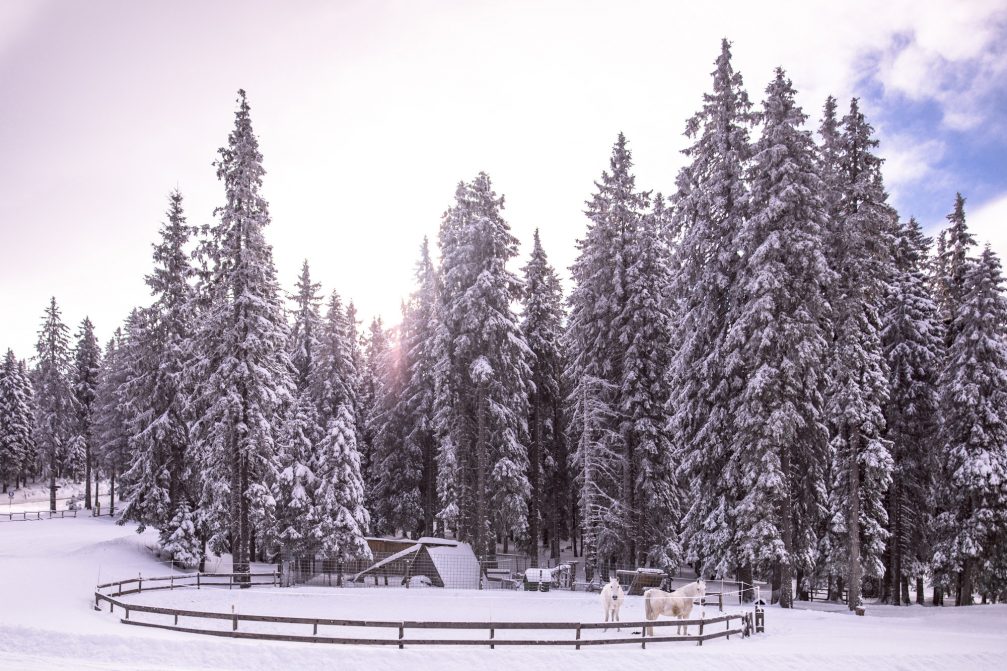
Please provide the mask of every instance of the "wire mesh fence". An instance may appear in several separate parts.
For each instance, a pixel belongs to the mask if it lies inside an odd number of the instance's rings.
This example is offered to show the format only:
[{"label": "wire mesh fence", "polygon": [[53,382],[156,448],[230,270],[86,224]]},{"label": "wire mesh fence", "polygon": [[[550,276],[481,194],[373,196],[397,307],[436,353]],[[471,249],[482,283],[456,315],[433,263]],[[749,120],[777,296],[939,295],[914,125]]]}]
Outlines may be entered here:
[{"label": "wire mesh fence", "polygon": [[[458,589],[519,589],[544,592],[553,590],[598,591],[614,576],[630,596],[641,595],[651,587],[672,591],[698,579],[696,574],[687,567],[675,572],[649,567],[626,564],[608,563],[602,567],[585,567],[581,557],[541,559],[535,563],[529,555],[500,553],[485,557],[475,557],[468,545],[448,542],[444,545],[407,541],[382,541],[372,544],[373,558],[369,560],[341,561],[316,557],[282,557],[281,568],[283,584],[351,588],[414,587],[444,587]],[[708,590],[734,594],[741,590],[738,582],[717,580],[708,585]]]}]

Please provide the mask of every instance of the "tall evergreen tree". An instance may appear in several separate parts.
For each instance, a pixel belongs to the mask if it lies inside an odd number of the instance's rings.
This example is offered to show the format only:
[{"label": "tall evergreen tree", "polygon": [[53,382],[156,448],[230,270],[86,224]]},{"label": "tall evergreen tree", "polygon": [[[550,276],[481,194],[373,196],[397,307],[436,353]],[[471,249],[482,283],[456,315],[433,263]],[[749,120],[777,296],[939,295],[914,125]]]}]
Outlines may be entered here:
[{"label": "tall evergreen tree", "polygon": [[816,162],[816,148],[809,132],[802,129],[806,116],[795,101],[795,90],[781,68],[766,90],[761,137],[755,145],[750,172],[750,215],[741,226],[738,239],[741,261],[730,301],[736,314],[725,341],[727,376],[744,381],[731,411],[734,427],[726,476],[736,479],[742,494],[731,513],[736,525],[735,542],[741,563],[767,569],[779,566],[780,605],[792,607],[792,583],[796,567],[810,568],[815,539],[813,530],[824,496],[822,465],[827,457],[828,433],[824,415],[824,363],[828,346],[826,290],[831,278],[823,248],[826,209]]},{"label": "tall evergreen tree", "polygon": [[34,420],[30,392],[30,382],[23,378],[20,363],[16,358],[12,350],[8,349],[0,367],[0,483],[5,493],[12,482],[15,487],[29,465],[34,452],[32,431]]},{"label": "tall evergreen tree", "polygon": [[944,510],[938,519],[939,541],[935,555],[936,565],[956,575],[958,591],[957,605],[971,605],[977,587],[987,594],[1001,592],[1007,584],[1004,578],[1007,565],[1002,553],[1007,537],[1007,496],[1003,490],[1007,478],[1007,339],[1007,305],[999,259],[987,246],[978,260],[965,259],[963,279],[965,291],[957,307],[952,325],[954,337],[949,346],[946,366],[942,378],[944,421]]},{"label": "tall evergreen tree", "polygon": [[388,346],[387,341],[378,363],[379,375],[375,385],[374,399],[368,424],[373,436],[373,449],[371,457],[371,476],[374,486],[371,497],[374,529],[380,533],[394,533],[400,530],[409,536],[423,527],[420,494],[420,480],[422,476],[422,455],[417,453],[415,446],[407,442],[410,425],[405,389],[409,374],[407,356],[400,342]]},{"label": "tall evergreen tree", "polygon": [[[124,497],[126,504],[120,520],[135,520],[140,526],[153,525],[159,529],[162,549],[170,543],[176,559],[188,563],[198,557],[201,549],[183,546],[193,538],[188,526],[197,527],[192,521],[199,501],[199,486],[188,428],[188,408],[189,388],[184,377],[190,339],[194,330],[192,281],[195,275],[187,247],[194,233],[184,214],[182,195],[176,190],[170,194],[166,221],[159,230],[161,238],[153,247],[154,270],[145,279],[154,297],[153,305],[143,311],[147,323],[142,341],[132,343],[132,348],[137,358],[133,377],[126,382],[126,391],[138,410],[130,423],[131,467],[122,480],[129,485]],[[173,525],[176,521],[186,527],[180,530]]]},{"label": "tall evergreen tree", "polygon": [[72,386],[72,368],[68,329],[63,322],[54,297],[48,306],[38,335],[33,385],[36,391],[36,407],[35,432],[37,444],[46,461],[46,471],[50,480],[50,510],[56,511],[56,479],[68,463],[77,428],[77,405]]},{"label": "tall evergreen tree", "polygon": [[[564,339],[569,358],[569,374],[572,384],[570,397],[573,407],[589,398],[596,411],[588,415],[575,411],[571,416],[609,422],[590,429],[574,424],[571,431],[582,436],[590,433],[594,439],[581,442],[574,453],[575,471],[580,474],[582,488],[584,475],[590,471],[593,475],[591,486],[583,490],[584,510],[592,511],[590,519],[584,518],[584,524],[600,525],[585,537],[601,544],[584,550],[595,561],[611,561],[620,551],[630,560],[635,559],[633,527],[635,483],[635,442],[622,432],[623,353],[629,342],[624,329],[627,306],[627,277],[633,243],[649,197],[636,190],[632,167],[632,157],[625,136],[620,132],[612,151],[609,168],[595,184],[596,192],[587,203],[588,229],[585,238],[577,242],[579,254],[571,269],[575,285],[569,298],[569,320]],[[593,450],[595,454],[587,454],[580,448]],[[594,465],[586,469],[585,459]]]},{"label": "tall evergreen tree", "polygon": [[885,414],[893,461],[892,483],[888,491],[889,557],[887,572],[891,604],[908,603],[908,574],[921,578],[928,556],[926,546],[932,523],[931,493],[935,484],[933,476],[937,455],[931,442],[939,427],[937,382],[942,354],[942,328],[936,303],[932,298],[926,273],[927,255],[930,244],[914,218],[899,227],[896,251],[897,272],[890,292],[882,337],[890,374],[890,395]]},{"label": "tall evergreen tree", "polygon": [[117,478],[129,468],[132,457],[130,449],[131,424],[137,413],[134,404],[134,399],[127,393],[129,380],[135,379],[137,372],[135,348],[142,339],[141,313],[134,309],[127,320],[125,331],[118,327],[106,347],[96,395],[95,430],[98,468],[109,477],[109,513],[115,515]]},{"label": "tall evergreen tree", "polygon": [[667,294],[672,284],[665,238],[660,231],[666,218],[663,195],[658,194],[654,200],[653,210],[641,217],[629,232],[626,251],[625,300],[620,319],[620,342],[623,346],[619,394],[620,434],[624,442],[628,468],[623,477],[630,479],[624,499],[627,513],[631,558],[635,564],[645,560],[664,568],[676,568],[683,562],[679,538],[680,508],[667,412],[670,391],[667,377],[672,351],[671,335],[672,323]]},{"label": "tall evergreen tree", "polygon": [[416,288],[411,297],[404,317],[400,340],[401,355],[406,365],[403,395],[408,431],[405,437],[406,446],[417,453],[420,463],[419,497],[422,514],[422,533],[434,536],[436,516],[439,511],[437,458],[438,446],[435,422],[435,408],[436,382],[435,378],[439,291],[439,277],[430,256],[428,240],[425,236],[421,248],[421,255],[415,270]]},{"label": "tall evergreen tree", "polygon": [[234,128],[216,163],[218,177],[224,184],[225,204],[216,210],[219,220],[210,232],[207,308],[194,336],[191,378],[199,380],[196,404],[202,411],[190,427],[199,446],[203,482],[203,507],[208,510],[213,549],[222,549],[227,535],[235,573],[248,573],[254,518],[259,518],[265,476],[274,465],[276,438],[294,386],[286,348],[289,335],[270,248],[263,235],[269,222],[268,204],[260,193],[264,171],[245,93],[239,90]]},{"label": "tall evergreen tree", "polygon": [[517,242],[500,213],[504,200],[497,196],[486,173],[480,173],[472,182],[458,185],[455,205],[445,213],[441,227],[442,272],[441,325],[438,343],[436,421],[442,438],[439,471],[442,481],[449,477],[455,484],[442,490],[442,519],[457,530],[460,539],[472,542],[478,556],[494,554],[494,533],[522,535],[527,526],[527,451],[522,439],[527,429],[528,347],[510,306],[520,293],[520,281],[505,266],[517,253]]},{"label": "tall evergreen tree", "polygon": [[84,447],[85,486],[84,499],[85,509],[91,509],[92,455],[94,447],[93,423],[94,403],[100,369],[101,348],[95,336],[92,322],[86,316],[80,326],[74,351],[73,384],[77,410],[77,434]]},{"label": "tall evergreen tree", "polygon": [[880,171],[881,159],[872,153],[878,143],[855,98],[844,121],[839,161],[841,194],[830,250],[830,263],[837,276],[833,292],[834,335],[829,359],[827,403],[835,452],[832,531],[842,544],[836,550],[846,566],[845,578],[848,589],[848,605],[851,610],[860,604],[862,578],[866,575],[880,577],[883,570],[882,554],[887,536],[887,516],[883,499],[891,479],[892,462],[889,442],[884,438],[885,422],[883,408],[888,399],[888,370],[881,341],[881,310],[893,273],[893,237],[895,214],[887,204]]},{"label": "tall evergreen tree", "polygon": [[564,427],[560,423],[563,401],[561,390],[563,363],[560,341],[563,331],[562,289],[559,280],[542,247],[538,229],[535,230],[530,260],[524,268],[525,294],[521,328],[531,352],[531,382],[528,453],[530,495],[528,505],[528,539],[532,566],[538,566],[541,525],[547,515],[550,526],[550,539],[559,533],[556,503],[562,500],[562,492],[551,491],[558,479],[551,472],[566,466],[557,462]]},{"label": "tall evergreen tree", "polygon": [[748,196],[744,175],[752,152],[748,135],[755,118],[740,74],[733,69],[729,42],[723,41],[713,74],[713,92],[704,95],[703,108],[687,122],[685,135],[692,143],[684,152],[689,162],[678,174],[672,230],[678,240],[674,263],[676,269],[673,291],[676,349],[671,368],[672,399],[669,404],[676,443],[681,452],[680,471],[682,481],[688,484],[691,504],[682,521],[686,561],[698,563],[704,572],[726,575],[737,571],[739,580],[751,585],[753,567],[739,556],[734,538],[737,528],[733,515],[740,492],[736,474],[724,473],[731,456],[733,431],[729,407],[739,391],[738,381],[727,377],[724,340],[733,317],[729,296],[741,264],[736,242],[748,211]]}]

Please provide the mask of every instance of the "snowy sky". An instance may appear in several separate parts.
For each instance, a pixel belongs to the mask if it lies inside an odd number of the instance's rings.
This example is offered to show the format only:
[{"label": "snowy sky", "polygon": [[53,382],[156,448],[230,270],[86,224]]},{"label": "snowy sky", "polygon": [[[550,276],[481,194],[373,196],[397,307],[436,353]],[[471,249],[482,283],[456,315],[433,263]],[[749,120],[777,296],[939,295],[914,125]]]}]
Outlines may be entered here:
[{"label": "snowy sky", "polygon": [[565,275],[585,225],[582,210],[619,131],[625,132],[633,149],[639,186],[669,193],[682,159],[684,121],[698,108],[723,36],[733,40],[735,60],[753,100],[759,101],[776,65],[787,69],[815,126],[825,95],[859,95],[881,138],[889,191],[902,216],[913,214],[932,232],[950,209],[956,189],[965,193],[970,225],[1005,256],[1007,245],[1007,4],[1003,0],[729,3],[615,2],[252,1],[236,2],[32,2],[3,0],[0,10],[0,346],[29,357],[47,297],[55,294],[72,329],[88,313],[105,339],[133,305],[148,302],[144,276],[171,188],[182,189],[191,223],[208,223],[223,194],[211,164],[232,125],[235,91],[247,89],[267,171],[264,191],[272,207],[271,238],[282,283],[291,288],[303,259],[309,258],[316,278],[356,302],[365,320],[378,313],[395,322],[424,234],[435,238],[440,215],[451,202],[456,183],[485,169],[507,199],[506,215],[526,252],[534,227],[540,227],[546,252]]}]

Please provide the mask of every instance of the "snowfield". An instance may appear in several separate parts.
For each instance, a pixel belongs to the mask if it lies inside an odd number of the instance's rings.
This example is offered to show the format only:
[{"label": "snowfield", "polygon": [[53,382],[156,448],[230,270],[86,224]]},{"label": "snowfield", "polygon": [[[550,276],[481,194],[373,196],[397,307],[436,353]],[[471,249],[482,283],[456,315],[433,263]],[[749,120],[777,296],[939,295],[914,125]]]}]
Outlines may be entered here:
[{"label": "snowfield", "polygon": [[[868,606],[868,616],[858,619],[839,607],[816,604],[809,610],[767,609],[767,632],[748,639],[712,640],[700,648],[690,643],[649,644],[646,651],[636,646],[574,649],[532,648],[390,648],[233,640],[122,625],[116,616],[91,609],[94,584],[142,574],[165,575],[170,571],[146,549],[156,536],[152,531],[139,535],[106,519],[84,518],[0,523],[0,661],[5,669],[31,671],[73,669],[239,669],[243,671],[289,669],[412,669],[418,671],[456,669],[548,669],[552,670],[690,668],[711,671],[722,669],[908,669],[935,668],[1002,669],[1007,662],[1007,606],[977,606],[970,609]],[[598,621],[601,615],[597,594],[561,592],[538,593],[428,589],[335,588],[161,590],[126,597],[130,602],[229,612],[233,604],[238,612],[387,620]],[[629,596],[621,612],[624,620],[644,619],[642,598]],[[321,627],[319,635],[357,635],[357,631]],[[532,636],[531,632],[497,632],[499,639]],[[241,622],[241,630],[254,631],[271,626]],[[184,622],[179,625],[213,627],[212,621]],[[480,630],[465,635],[483,638],[488,633]],[[460,632],[438,633],[461,638]],[[559,638],[568,632],[547,632]]]}]

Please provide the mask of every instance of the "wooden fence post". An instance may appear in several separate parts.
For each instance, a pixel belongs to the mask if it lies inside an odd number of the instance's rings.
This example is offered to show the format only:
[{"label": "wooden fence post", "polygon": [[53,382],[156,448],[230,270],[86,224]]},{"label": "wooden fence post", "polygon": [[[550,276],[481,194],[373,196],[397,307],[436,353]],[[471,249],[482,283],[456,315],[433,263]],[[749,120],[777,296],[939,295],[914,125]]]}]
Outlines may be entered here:
[{"label": "wooden fence post", "polygon": [[643,628],[642,626],[641,637],[642,649],[646,649],[646,644],[647,628],[645,625]]},{"label": "wooden fence post", "polygon": [[198,571],[196,575],[197,581],[197,589],[201,589],[201,575]]},{"label": "wooden fence post", "polygon": [[705,619],[701,619],[700,621],[699,628],[699,634],[700,638],[697,645],[702,646],[703,642],[702,636],[703,636],[704,623]]},{"label": "wooden fence post", "polygon": [[723,612],[724,611],[723,604],[723,594],[722,592],[718,594],[718,604],[719,612]]},{"label": "wooden fence post", "polygon": [[398,644],[399,649],[403,649],[404,630],[404,626],[400,624],[399,629],[399,634],[398,638],[399,642],[399,646]]},{"label": "wooden fence post", "polygon": [[233,604],[232,605],[232,615],[233,631],[237,631],[238,627],[238,617]]},{"label": "wooden fence post", "polygon": [[[493,640],[495,636],[495,632],[494,628],[490,628],[490,637],[489,637],[491,641]],[[491,642],[490,646],[490,650],[495,649],[495,647]]]},{"label": "wooden fence post", "polygon": [[580,645],[579,641],[581,640],[581,625],[579,622],[576,629],[576,639],[578,642],[576,645],[576,650],[580,650]]}]

